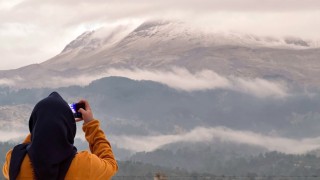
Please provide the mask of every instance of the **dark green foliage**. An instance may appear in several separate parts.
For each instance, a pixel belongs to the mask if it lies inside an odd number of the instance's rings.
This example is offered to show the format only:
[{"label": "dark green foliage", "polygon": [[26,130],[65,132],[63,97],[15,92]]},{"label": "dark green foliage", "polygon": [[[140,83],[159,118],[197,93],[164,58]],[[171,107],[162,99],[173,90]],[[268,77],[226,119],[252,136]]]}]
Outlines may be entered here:
[{"label": "dark green foliage", "polygon": [[119,171],[113,179],[114,180],[149,180],[154,178],[154,177],[157,173],[162,174],[163,174],[169,178],[167,179],[193,179],[199,176],[204,177],[213,177],[213,175],[212,174],[208,174],[191,172],[186,171],[179,168],[171,168],[154,165],[141,163],[141,162],[128,161],[124,161],[122,162],[118,162],[119,167]]},{"label": "dark green foliage", "polygon": [[[145,159],[149,159],[152,163],[145,163],[134,161],[119,161],[119,170],[117,174],[113,179],[116,180],[148,180],[152,179],[156,173],[161,173],[166,175],[171,180],[243,180],[315,180],[320,178],[320,158],[313,155],[289,155],[277,152],[270,152],[256,156],[248,157],[234,157],[227,160],[222,160],[219,156],[224,154],[212,154],[206,159],[201,156],[208,156],[204,151],[199,153],[190,153],[179,151],[175,153],[160,150],[154,152],[152,158],[150,158],[150,153],[144,153]],[[5,142],[6,143],[0,143],[0,154],[1,166],[5,162],[5,153],[15,145],[13,144]],[[194,164],[196,163],[201,163],[205,164],[206,169],[200,169],[197,171],[188,171],[184,168],[184,164]],[[173,167],[154,165],[159,163],[161,159],[165,162],[175,161],[180,162],[180,166]],[[157,155],[154,154],[161,154],[153,162],[151,159]],[[179,155],[183,157],[183,159],[179,159]],[[195,156],[192,159],[187,156]],[[0,179],[3,179],[2,175]]]},{"label": "dark green foliage", "polygon": [[144,152],[138,153],[131,158],[137,161],[141,161],[145,163],[156,164],[167,167],[173,168],[177,167],[201,173],[208,173],[223,176],[221,175],[236,176],[244,176],[250,174],[255,174],[258,176],[320,176],[320,159],[314,155],[307,154],[305,155],[292,155],[276,152],[270,152],[256,156],[243,156],[235,154],[231,155],[221,152],[212,152],[207,149],[207,151],[189,151],[179,150],[174,153],[168,150],[159,150],[152,152]]}]

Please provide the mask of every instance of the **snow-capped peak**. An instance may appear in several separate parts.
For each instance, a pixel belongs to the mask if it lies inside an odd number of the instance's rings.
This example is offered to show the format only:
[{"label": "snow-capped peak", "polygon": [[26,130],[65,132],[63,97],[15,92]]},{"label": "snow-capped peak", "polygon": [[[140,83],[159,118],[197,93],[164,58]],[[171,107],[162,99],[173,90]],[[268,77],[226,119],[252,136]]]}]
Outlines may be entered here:
[{"label": "snow-capped peak", "polygon": [[114,27],[103,27],[93,31],[89,31],[85,32],[71,42],[63,49],[62,54],[67,52],[74,51],[80,51],[83,53],[89,53],[96,50],[100,49],[104,49],[110,47],[120,41],[136,28],[136,26],[135,26],[131,24],[127,25],[121,25]]},{"label": "snow-capped peak", "polygon": [[161,42],[170,42],[175,41],[180,42],[177,44],[192,44],[202,46],[209,46],[232,45],[238,46],[263,47],[296,49],[319,48],[319,42],[300,39],[302,38],[290,37],[278,38],[265,36],[265,37],[249,34],[245,34],[234,32],[215,32],[214,30],[207,32],[180,21],[169,21],[161,20],[153,21],[148,21],[141,24],[139,26],[131,24],[120,25],[113,27],[105,27],[92,31],[85,32],[71,42],[63,49],[62,54],[72,51],[77,51],[77,53],[86,54],[93,52],[99,51],[99,52],[114,46],[118,43],[124,40],[127,43],[134,41],[138,44],[140,48]]},{"label": "snow-capped peak", "polygon": [[74,49],[80,48],[87,45],[89,42],[91,37],[94,32],[95,31],[87,31],[83,33],[74,40],[69,43],[62,51],[62,53],[67,52]]}]

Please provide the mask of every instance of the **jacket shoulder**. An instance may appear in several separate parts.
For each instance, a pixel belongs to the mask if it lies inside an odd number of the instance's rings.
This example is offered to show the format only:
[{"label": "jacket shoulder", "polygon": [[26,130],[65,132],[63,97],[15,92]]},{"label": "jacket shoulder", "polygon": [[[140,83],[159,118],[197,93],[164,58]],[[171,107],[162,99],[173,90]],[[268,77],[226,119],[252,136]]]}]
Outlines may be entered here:
[{"label": "jacket shoulder", "polygon": [[9,150],[6,154],[5,162],[4,163],[2,169],[3,174],[6,179],[9,179],[9,169],[12,152],[12,148],[11,150]]}]

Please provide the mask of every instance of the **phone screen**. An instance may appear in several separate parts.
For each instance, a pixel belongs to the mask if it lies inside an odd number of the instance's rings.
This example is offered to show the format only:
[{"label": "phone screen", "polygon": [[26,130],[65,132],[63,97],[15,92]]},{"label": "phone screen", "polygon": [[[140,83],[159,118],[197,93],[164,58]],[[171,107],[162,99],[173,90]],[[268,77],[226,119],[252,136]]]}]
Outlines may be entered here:
[{"label": "phone screen", "polygon": [[82,114],[79,112],[77,111],[81,108],[85,109],[85,104],[83,103],[72,103],[70,104],[69,105],[69,106],[75,118],[82,118]]}]

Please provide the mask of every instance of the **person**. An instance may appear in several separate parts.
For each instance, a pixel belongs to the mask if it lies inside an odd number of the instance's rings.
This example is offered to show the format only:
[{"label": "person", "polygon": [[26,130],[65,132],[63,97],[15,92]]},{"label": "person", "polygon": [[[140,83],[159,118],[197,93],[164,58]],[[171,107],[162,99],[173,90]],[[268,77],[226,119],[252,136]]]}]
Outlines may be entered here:
[{"label": "person", "polygon": [[[29,127],[30,133],[26,138],[23,143],[16,146],[7,153],[5,163],[3,166],[3,174],[6,179],[35,179],[39,180],[76,179],[92,179],[96,180],[103,179],[109,179],[118,171],[118,166],[111,148],[110,144],[106,138],[104,133],[100,128],[98,120],[94,119],[92,111],[89,104],[85,99],[79,102],[85,103],[85,109],[80,108],[79,112],[82,113],[82,118],[75,119],[69,106],[57,92],[53,92],[47,97],[37,103],[32,112],[29,121]],[[76,122],[83,121],[82,129],[85,133],[85,137],[89,144],[91,153],[87,151],[78,152],[74,144],[74,140],[76,133]]]}]

